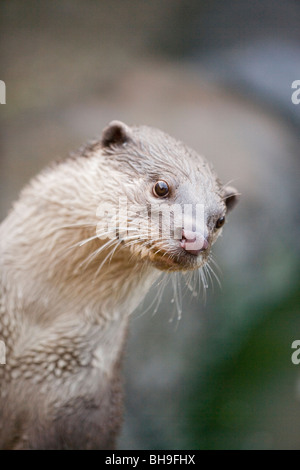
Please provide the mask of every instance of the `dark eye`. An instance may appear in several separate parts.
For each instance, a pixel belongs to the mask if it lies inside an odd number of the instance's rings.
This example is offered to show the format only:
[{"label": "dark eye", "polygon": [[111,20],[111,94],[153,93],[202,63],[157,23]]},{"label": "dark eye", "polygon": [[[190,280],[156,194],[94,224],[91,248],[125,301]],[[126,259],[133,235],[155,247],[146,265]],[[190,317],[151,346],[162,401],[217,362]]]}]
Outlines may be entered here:
[{"label": "dark eye", "polygon": [[153,189],[154,195],[161,198],[164,197],[166,197],[169,193],[169,186],[165,181],[161,180],[161,181],[156,182]]},{"label": "dark eye", "polygon": [[225,221],[225,216],[220,217],[217,221],[215,226],[217,230],[218,229],[219,229],[224,225]]}]

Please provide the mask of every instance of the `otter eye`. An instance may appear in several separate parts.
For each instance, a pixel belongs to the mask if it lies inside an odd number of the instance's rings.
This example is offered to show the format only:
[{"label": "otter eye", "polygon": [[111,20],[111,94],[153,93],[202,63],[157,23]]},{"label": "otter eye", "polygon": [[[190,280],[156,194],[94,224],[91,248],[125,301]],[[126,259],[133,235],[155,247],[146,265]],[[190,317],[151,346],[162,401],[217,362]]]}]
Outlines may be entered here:
[{"label": "otter eye", "polygon": [[217,230],[218,229],[219,229],[224,225],[225,221],[225,216],[220,217],[217,221],[215,226]]},{"label": "otter eye", "polygon": [[165,181],[161,180],[161,181],[156,182],[153,189],[154,195],[161,198],[164,197],[166,197],[169,193],[169,186]]}]

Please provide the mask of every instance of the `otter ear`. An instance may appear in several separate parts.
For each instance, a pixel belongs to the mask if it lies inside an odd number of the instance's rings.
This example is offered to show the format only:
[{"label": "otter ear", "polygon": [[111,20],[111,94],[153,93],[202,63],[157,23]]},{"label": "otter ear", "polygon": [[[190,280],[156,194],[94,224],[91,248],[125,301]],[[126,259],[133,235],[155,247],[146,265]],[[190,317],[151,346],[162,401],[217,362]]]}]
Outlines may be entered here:
[{"label": "otter ear", "polygon": [[227,210],[227,212],[231,211],[236,205],[238,202],[240,198],[240,194],[234,187],[228,186],[223,189],[223,199],[225,203]]},{"label": "otter ear", "polygon": [[108,147],[112,145],[122,145],[130,140],[130,130],[127,125],[120,121],[115,120],[110,122],[108,126],[103,130],[102,135],[102,143],[103,147]]}]

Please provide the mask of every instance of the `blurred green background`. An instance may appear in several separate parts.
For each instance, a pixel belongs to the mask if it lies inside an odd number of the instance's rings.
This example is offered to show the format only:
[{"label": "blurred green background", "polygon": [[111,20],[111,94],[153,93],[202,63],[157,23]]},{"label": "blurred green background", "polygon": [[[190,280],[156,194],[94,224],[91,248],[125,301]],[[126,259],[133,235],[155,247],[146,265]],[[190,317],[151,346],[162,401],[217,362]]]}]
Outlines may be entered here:
[{"label": "blurred green background", "polygon": [[119,449],[300,449],[300,367],[291,363],[292,341],[300,339],[299,284],[299,143],[300,107],[291,103],[291,83],[300,78],[300,7],[297,1],[207,1],[153,0],[149,2],[135,0],[11,1],[0,2],[1,40],[0,50],[1,76],[7,87],[7,104],[0,107],[1,144],[0,163],[0,215],[2,220],[23,185],[50,161],[65,156],[89,138],[97,136],[110,119],[120,119],[130,124],[145,124],[159,127],[185,142],[212,161],[223,183],[232,181],[243,195],[213,252],[220,268],[221,289],[216,282],[208,290],[206,299],[184,297],[182,320],[174,319],[171,284],[167,289],[155,315],[150,311],[141,316],[156,294],[155,287],[133,317],[125,364],[126,409],[124,426],[119,442]]}]

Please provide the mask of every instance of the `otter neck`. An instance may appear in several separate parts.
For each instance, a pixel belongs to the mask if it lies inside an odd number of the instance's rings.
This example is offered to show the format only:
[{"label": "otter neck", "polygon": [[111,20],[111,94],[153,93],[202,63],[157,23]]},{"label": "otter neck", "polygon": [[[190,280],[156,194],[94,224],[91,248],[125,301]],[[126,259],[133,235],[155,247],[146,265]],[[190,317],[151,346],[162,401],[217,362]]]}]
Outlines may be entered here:
[{"label": "otter neck", "polygon": [[[65,279],[65,286],[72,289],[76,289],[75,292],[80,292],[80,296],[76,296],[76,301],[78,306],[82,301],[82,308],[99,311],[99,315],[107,319],[114,318],[119,315],[130,314],[138,305],[143,299],[151,286],[160,275],[160,272],[148,262],[140,260],[133,256],[129,249],[121,245],[116,250],[114,247],[102,250],[103,246],[108,241],[96,239],[88,246],[78,248],[77,254],[73,258],[74,263],[71,267],[71,273],[68,268],[63,274],[63,279]],[[97,253],[94,258],[93,253]]]},{"label": "otter neck", "polygon": [[[106,249],[102,250],[103,245],[108,241],[97,239],[78,247],[80,241],[94,234],[78,233],[72,234],[73,241],[77,240],[74,244],[74,248],[70,250],[62,249],[63,256],[58,255],[54,264],[50,254],[45,253],[45,260],[50,260],[49,264],[41,265],[39,258],[39,265],[42,270],[40,289],[35,293],[39,298],[42,290],[46,287],[50,301],[54,300],[52,308],[47,303],[45,310],[52,319],[60,314],[62,318],[83,319],[85,323],[101,323],[106,322],[130,315],[143,299],[151,286],[160,275],[159,271],[146,261],[142,261],[133,257],[128,248],[120,246],[115,250]],[[59,245],[65,246],[65,237],[62,233],[61,244],[59,238],[56,241],[56,251],[60,253]]]}]

